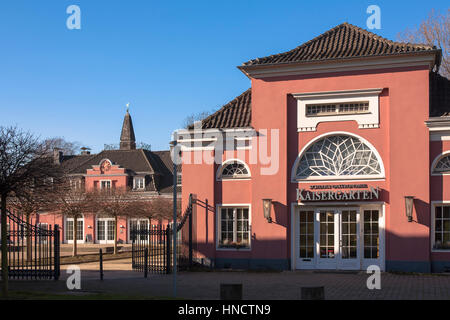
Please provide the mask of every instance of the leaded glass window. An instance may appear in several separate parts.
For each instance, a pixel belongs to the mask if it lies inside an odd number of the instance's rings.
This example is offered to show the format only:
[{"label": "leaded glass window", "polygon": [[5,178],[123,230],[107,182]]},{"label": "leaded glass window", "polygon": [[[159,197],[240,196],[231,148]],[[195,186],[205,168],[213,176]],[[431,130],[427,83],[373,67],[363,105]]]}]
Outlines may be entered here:
[{"label": "leaded glass window", "polygon": [[249,172],[245,165],[241,162],[237,161],[231,161],[233,162],[228,162],[223,166],[221,175],[223,179],[234,179],[245,178],[250,176]]},{"label": "leaded glass window", "polygon": [[435,172],[433,173],[450,173],[450,155],[446,155],[448,156],[445,156],[438,161],[433,171]]},{"label": "leaded glass window", "polygon": [[299,162],[296,172],[296,179],[305,179],[317,177],[325,177],[330,178],[341,177],[347,179],[351,177],[359,178],[357,177],[367,176],[380,177],[382,174],[381,166],[375,153],[370,147],[357,138],[343,135],[326,137],[316,142],[306,150]]}]

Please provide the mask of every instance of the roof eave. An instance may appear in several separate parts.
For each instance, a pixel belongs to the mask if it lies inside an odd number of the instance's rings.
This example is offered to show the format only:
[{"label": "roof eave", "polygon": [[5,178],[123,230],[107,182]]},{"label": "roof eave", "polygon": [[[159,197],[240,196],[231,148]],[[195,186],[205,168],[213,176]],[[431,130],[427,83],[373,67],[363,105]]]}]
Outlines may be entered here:
[{"label": "roof eave", "polygon": [[[353,71],[355,67],[358,69],[383,68],[388,67],[391,63],[393,67],[398,66],[418,65],[418,63],[427,64],[430,70],[439,65],[442,49],[434,49],[430,50],[417,52],[411,52],[396,54],[389,54],[331,59],[327,59],[304,61],[247,65],[243,65],[236,67],[240,70],[249,78],[259,78],[292,75],[310,74],[332,72],[337,72],[349,70]],[[398,62],[405,59],[403,63]]]}]

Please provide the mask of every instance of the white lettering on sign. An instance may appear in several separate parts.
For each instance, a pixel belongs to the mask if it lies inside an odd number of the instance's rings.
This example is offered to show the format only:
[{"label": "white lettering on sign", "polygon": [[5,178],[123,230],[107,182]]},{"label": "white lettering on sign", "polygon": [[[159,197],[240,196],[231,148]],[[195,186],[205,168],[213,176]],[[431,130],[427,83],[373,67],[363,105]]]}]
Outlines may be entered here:
[{"label": "white lettering on sign", "polygon": [[297,189],[297,201],[329,201],[336,200],[340,201],[351,200],[370,200],[379,199],[379,188],[370,187],[369,190],[354,190],[344,191],[340,190],[334,191],[311,191],[303,189]]}]

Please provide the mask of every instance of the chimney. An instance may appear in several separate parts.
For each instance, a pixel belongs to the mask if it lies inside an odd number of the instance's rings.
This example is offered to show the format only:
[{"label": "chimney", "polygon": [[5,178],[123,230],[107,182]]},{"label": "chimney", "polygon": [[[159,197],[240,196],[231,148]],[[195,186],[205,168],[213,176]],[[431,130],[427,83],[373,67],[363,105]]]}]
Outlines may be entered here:
[{"label": "chimney", "polygon": [[62,161],[63,153],[60,149],[56,148],[54,148],[53,151],[53,156],[54,162],[56,165],[60,165]]},{"label": "chimney", "polygon": [[90,152],[90,148],[86,147],[83,147],[81,148],[82,152],[81,150],[81,155],[88,155],[92,154]]}]

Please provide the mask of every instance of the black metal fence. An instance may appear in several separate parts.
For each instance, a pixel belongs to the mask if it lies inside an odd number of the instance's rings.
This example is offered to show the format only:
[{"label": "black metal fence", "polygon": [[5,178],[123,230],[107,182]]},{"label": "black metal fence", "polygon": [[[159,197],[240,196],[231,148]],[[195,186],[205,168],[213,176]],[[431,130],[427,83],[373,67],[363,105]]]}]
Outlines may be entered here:
[{"label": "black metal fence", "polygon": [[25,221],[20,217],[10,212],[7,212],[7,237],[8,275],[9,279],[33,279],[37,280],[46,279],[53,279],[58,280],[60,275],[60,231],[57,224],[52,231],[52,225],[33,225]]},{"label": "black metal fence", "polygon": [[[173,228],[172,224],[165,226],[160,225],[148,226],[137,224],[130,228],[130,235],[132,242],[132,269],[143,272],[147,272],[155,274],[170,274],[173,268],[173,252],[174,254]],[[177,239],[176,246],[177,270],[187,270],[192,264],[192,201],[177,224]]]}]

